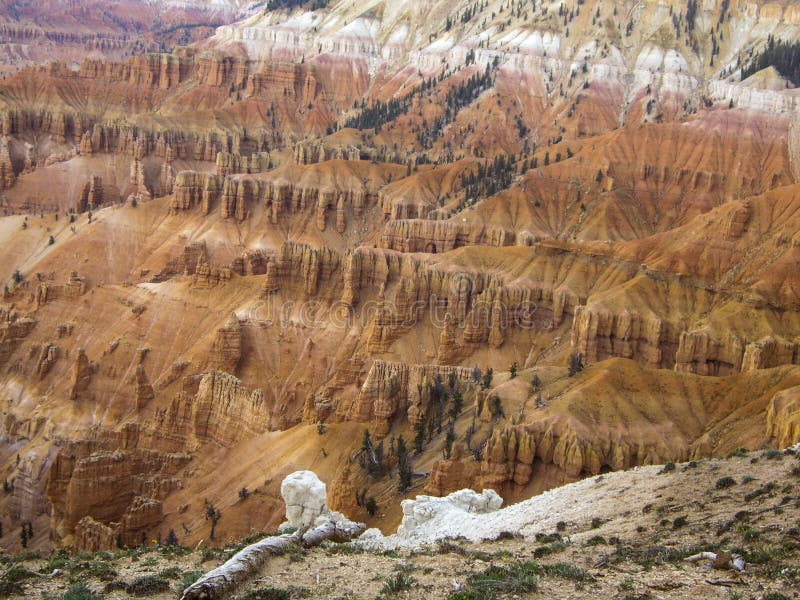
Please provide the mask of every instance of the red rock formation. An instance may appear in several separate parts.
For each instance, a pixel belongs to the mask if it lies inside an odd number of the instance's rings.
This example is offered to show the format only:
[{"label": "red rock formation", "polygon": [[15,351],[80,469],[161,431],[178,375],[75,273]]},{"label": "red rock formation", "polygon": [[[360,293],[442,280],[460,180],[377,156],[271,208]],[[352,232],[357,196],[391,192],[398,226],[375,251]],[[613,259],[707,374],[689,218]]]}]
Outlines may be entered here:
[{"label": "red rock formation", "polygon": [[22,341],[31,334],[37,323],[35,319],[26,316],[22,316],[12,310],[7,310],[0,307],[0,365],[6,364],[10,357],[19,347]]},{"label": "red rock formation", "polygon": [[7,189],[14,185],[16,177],[11,159],[9,148],[9,139],[5,137],[0,140],[0,189]]},{"label": "red rock formation", "polygon": [[445,381],[450,373],[454,372],[460,381],[467,381],[471,376],[471,369],[459,367],[428,365],[412,365],[375,360],[373,363],[357,397],[346,413],[346,419],[365,423],[373,420],[386,423],[402,411],[407,412],[410,423],[415,424],[425,410],[425,400],[419,391],[427,383],[432,383],[438,374]]},{"label": "red rock formation", "polygon": [[88,286],[86,280],[73,271],[65,284],[53,284],[46,282],[42,282],[39,286],[36,293],[36,303],[40,306],[54,300],[63,299],[74,300],[85,294]]},{"label": "red rock formation", "polygon": [[476,481],[480,471],[480,464],[470,458],[466,459],[456,458],[438,461],[435,463],[425,487],[425,493],[437,496],[444,496],[464,488],[464,481]]},{"label": "red rock formation", "polygon": [[70,399],[74,401],[79,400],[84,400],[91,381],[92,372],[90,363],[84,349],[80,348],[72,368],[70,391]]},{"label": "red rock formation", "polygon": [[217,335],[214,339],[211,350],[209,354],[209,369],[216,370],[236,374],[242,354],[242,328],[236,314],[232,314],[227,323],[217,331]]},{"label": "red rock formation", "polygon": [[664,322],[653,316],[644,316],[626,310],[620,314],[614,314],[600,308],[577,306],[575,310],[572,329],[572,346],[590,362],[595,362],[615,356],[626,358],[633,358],[656,368],[672,368],[675,364],[675,356],[679,343],[679,333],[675,325]]},{"label": "red rock formation", "polygon": [[117,548],[118,531],[116,529],[99,522],[90,516],[86,516],[78,522],[75,528],[75,545],[77,550],[85,552],[90,552],[94,553],[106,550]]},{"label": "red rock formation", "polygon": [[[473,379],[465,365],[496,369],[494,389],[474,392],[475,412],[457,417],[454,456],[439,463],[440,439],[415,457],[433,494],[482,483],[520,494],[607,469],[728,451],[731,446],[790,442],[798,434],[792,393],[800,360],[797,270],[800,223],[792,119],[797,95],[772,71],[744,83],[683,41],[662,47],[651,31],[673,30],[663,8],[644,2],[624,45],[584,14],[569,28],[575,38],[598,40],[597,51],[569,50],[553,11],[530,18],[504,14],[451,27],[443,52],[441,17],[463,7],[434,4],[421,18],[378,7],[367,19],[347,4],[334,7],[335,21],[260,15],[171,54],[136,52],[128,61],[110,62],[64,55],[63,63],[23,70],[0,81],[0,184],[4,211],[37,210],[24,227],[9,215],[2,252],[8,283],[0,310],[0,384],[19,391],[4,405],[6,431],[22,449],[58,449],[49,472],[28,469],[25,495],[11,501],[35,507],[46,479],[52,504],[54,539],[89,549],[137,543],[199,492],[227,503],[229,490],[203,472],[221,466],[244,485],[314,462],[336,480],[337,503],[351,507],[361,474],[341,468],[357,449],[359,428],[408,435],[430,410],[430,381],[449,375]],[[721,64],[764,43],[730,31],[744,9],[730,6],[732,18],[720,20],[710,2],[695,25],[707,38],[713,23]],[[115,203],[120,194],[172,196],[132,209],[110,206],[69,224],[50,215],[49,192],[62,196],[68,184],[82,210]],[[68,42],[122,54],[132,47],[113,36],[78,34]],[[0,35],[38,45],[44,30],[8,25]],[[566,378],[567,356],[582,353],[586,369]],[[492,35],[474,49],[474,36],[491,27],[508,33],[502,44]],[[532,367],[543,377],[542,398],[529,390]],[[78,263],[82,274],[59,286],[56,277]],[[787,10],[767,10],[791,36]],[[389,478],[372,478],[370,493],[387,493]],[[474,98],[460,85],[484,77]],[[330,424],[319,439],[309,426],[319,420]],[[193,472],[180,470],[190,456],[200,464]],[[409,35],[396,41],[399,14]],[[513,380],[501,372],[516,362],[519,372]],[[242,456],[259,453],[257,468]],[[497,397],[505,414],[491,410]]]},{"label": "red rock formation", "polygon": [[150,400],[152,400],[155,396],[153,388],[147,376],[144,365],[138,364],[136,368],[135,379],[135,401],[136,410],[139,411],[146,407]]},{"label": "red rock formation", "polygon": [[467,245],[480,245],[499,246],[514,245],[515,237],[513,233],[498,228],[488,227],[481,227],[474,223],[420,220],[393,220],[386,224],[381,240],[381,246],[388,249],[406,252],[426,252],[430,253],[445,252]]},{"label": "red rock formation", "polygon": [[97,209],[104,205],[105,199],[102,180],[99,176],[92,175],[86,183],[78,199],[77,212],[85,212],[88,210]]},{"label": "red rock formation", "polygon": [[265,432],[269,427],[270,416],[263,390],[249,390],[242,385],[241,381],[232,375],[218,371],[213,371],[202,376],[195,394],[183,392],[176,396],[168,409],[161,411],[157,415],[159,430],[174,437],[178,435],[187,440],[195,440],[203,442],[212,442],[219,445],[229,447],[249,436]]},{"label": "red rock formation", "polygon": [[768,407],[766,417],[766,435],[781,448],[792,446],[800,440],[800,389],[793,387],[776,394],[771,400]]},{"label": "red rock formation", "polygon": [[176,211],[188,210],[200,205],[203,214],[208,214],[212,206],[219,198],[223,183],[218,177],[185,171],[177,174],[174,188],[175,192],[171,205],[171,210]]},{"label": "red rock formation", "polygon": [[36,370],[37,374],[40,378],[44,378],[50,370],[53,365],[59,357],[59,347],[51,343],[47,343],[41,346],[39,353],[39,357],[37,361],[37,366]]}]

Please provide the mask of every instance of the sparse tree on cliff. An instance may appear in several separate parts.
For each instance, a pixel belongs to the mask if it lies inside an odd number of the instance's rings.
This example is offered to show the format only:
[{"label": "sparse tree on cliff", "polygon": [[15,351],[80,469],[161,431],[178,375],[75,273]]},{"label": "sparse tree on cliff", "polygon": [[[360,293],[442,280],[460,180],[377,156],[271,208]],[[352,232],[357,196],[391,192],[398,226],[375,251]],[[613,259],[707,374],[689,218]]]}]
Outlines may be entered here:
[{"label": "sparse tree on cliff", "polygon": [[177,546],[178,544],[178,539],[176,534],[174,530],[170,529],[166,538],[166,545],[169,546]]},{"label": "sparse tree on cliff", "polygon": [[362,467],[366,469],[369,474],[376,477],[380,475],[382,471],[383,451],[383,445],[382,443],[377,447],[373,444],[369,430],[365,429],[360,452],[360,463]]},{"label": "sparse tree on cliff", "polygon": [[569,377],[572,377],[583,370],[583,358],[581,353],[574,353],[570,355],[569,370]]},{"label": "sparse tree on cliff", "polygon": [[397,444],[398,470],[398,475],[399,479],[398,484],[398,490],[401,494],[408,490],[411,486],[412,470],[409,456],[405,441],[401,434],[398,439]]},{"label": "sparse tree on cliff", "polygon": [[206,520],[211,521],[210,541],[215,539],[215,530],[218,523],[221,517],[221,511],[215,507],[213,503],[206,502]]},{"label": "sparse tree on cliff", "polygon": [[27,529],[24,523],[23,523],[20,534],[20,539],[22,548],[27,548],[28,540],[28,536]]},{"label": "sparse tree on cliff", "polygon": [[473,382],[477,384],[478,383],[480,382],[481,376],[481,371],[476,365],[472,370],[472,374],[471,372]]},{"label": "sparse tree on cliff", "polygon": [[483,377],[483,389],[490,389],[493,377],[493,370],[490,366],[487,370]]},{"label": "sparse tree on cliff", "polygon": [[516,361],[511,365],[510,370],[510,378],[512,379],[516,378],[518,369],[518,364]]},{"label": "sparse tree on cliff", "polygon": [[500,417],[504,415],[504,413],[501,400],[499,396],[495,395],[491,401],[490,408],[492,416],[496,422]]},{"label": "sparse tree on cliff", "polygon": [[448,415],[451,421],[455,420],[459,415],[463,407],[463,397],[460,391],[455,391],[452,397],[450,409]]},{"label": "sparse tree on cliff", "polygon": [[414,449],[417,454],[421,453],[423,450],[425,438],[425,421],[424,417],[421,417],[415,426]]},{"label": "sparse tree on cliff", "polygon": [[449,460],[451,456],[453,444],[455,440],[455,423],[452,421],[450,421],[447,431],[445,439],[445,445],[443,449],[443,455],[444,459]]},{"label": "sparse tree on cliff", "polygon": [[366,502],[366,509],[369,515],[374,517],[377,513],[378,507],[377,503],[374,497],[369,497]]}]

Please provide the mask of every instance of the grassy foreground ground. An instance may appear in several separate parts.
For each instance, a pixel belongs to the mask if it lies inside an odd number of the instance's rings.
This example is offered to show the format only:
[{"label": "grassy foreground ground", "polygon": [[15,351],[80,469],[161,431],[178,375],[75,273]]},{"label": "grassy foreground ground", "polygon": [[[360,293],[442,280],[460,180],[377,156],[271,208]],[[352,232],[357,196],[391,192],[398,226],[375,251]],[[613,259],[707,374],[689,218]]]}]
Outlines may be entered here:
[{"label": "grassy foreground ground", "polygon": [[[656,598],[706,598],[774,600],[800,597],[800,452],[768,450],[733,453],[730,457],[596,476],[587,503],[598,508],[577,519],[562,521],[531,539],[521,539],[511,531],[490,542],[471,543],[456,539],[440,541],[431,547],[413,550],[367,551],[355,544],[329,545],[311,549],[295,548],[269,561],[257,576],[231,597],[235,600],[315,598],[347,599],[412,598],[464,600],[502,598],[617,598],[627,600]],[[47,557],[29,554],[3,556],[0,597],[75,600],[147,597],[159,600],[179,598],[181,590],[250,540],[238,546],[221,549],[165,546],[77,555],[61,551]],[[725,551],[741,554],[747,564],[745,572],[714,568],[706,561],[690,563],[683,559],[699,551]]]}]

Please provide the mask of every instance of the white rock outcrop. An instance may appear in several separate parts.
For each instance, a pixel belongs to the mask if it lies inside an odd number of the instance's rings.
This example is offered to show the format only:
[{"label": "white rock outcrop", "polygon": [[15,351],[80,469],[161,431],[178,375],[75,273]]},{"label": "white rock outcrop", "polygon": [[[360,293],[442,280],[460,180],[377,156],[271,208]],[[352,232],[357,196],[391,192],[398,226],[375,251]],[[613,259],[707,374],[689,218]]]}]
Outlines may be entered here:
[{"label": "white rock outcrop", "polygon": [[[420,496],[415,500],[407,500],[402,503],[404,518],[396,534],[384,536],[376,529],[370,529],[353,542],[372,550],[387,550],[401,548],[422,548],[435,544],[440,540],[461,538],[472,541],[493,540],[505,532],[533,539],[537,533],[554,531],[558,522],[578,522],[593,514],[622,515],[627,508],[618,493],[609,494],[609,490],[627,489],[638,482],[652,481],[662,466],[647,466],[601,475],[553,489],[515,504],[500,509],[502,500],[493,490],[486,490],[481,494],[468,490],[462,490],[444,498]],[[641,495],[654,493],[645,483]],[[640,494],[639,501],[645,504]]]},{"label": "white rock outcrop", "polygon": [[433,520],[445,523],[450,522],[456,522],[463,518],[465,513],[480,514],[498,511],[504,500],[493,490],[484,490],[481,494],[469,489],[462,489],[445,497],[419,496],[414,500],[402,500],[401,505],[403,512],[403,518],[397,532],[398,537],[412,538],[417,530],[425,527],[428,522]]},{"label": "white rock outcrop", "polygon": [[292,473],[285,478],[281,485],[281,493],[285,503],[287,520],[280,528],[290,527],[300,529],[313,526],[320,517],[336,517],[339,513],[334,513],[328,509],[326,501],[327,497],[326,486],[314,472],[306,470]]}]

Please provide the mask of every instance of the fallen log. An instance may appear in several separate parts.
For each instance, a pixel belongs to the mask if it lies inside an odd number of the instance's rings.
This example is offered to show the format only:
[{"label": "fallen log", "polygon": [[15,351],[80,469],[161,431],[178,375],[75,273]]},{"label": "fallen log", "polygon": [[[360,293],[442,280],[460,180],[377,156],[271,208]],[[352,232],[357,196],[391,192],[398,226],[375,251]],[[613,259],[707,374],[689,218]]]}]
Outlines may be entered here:
[{"label": "fallen log", "polygon": [[305,547],[316,546],[327,540],[338,542],[348,541],[364,532],[366,526],[362,523],[355,523],[350,521],[330,519],[315,528],[263,539],[242,549],[222,565],[205,574],[194,583],[184,590],[181,600],[214,600],[231,598],[232,592],[255,574],[271,556],[282,554],[293,544],[299,544]]},{"label": "fallen log", "polygon": [[712,561],[714,568],[721,569],[727,568],[741,572],[745,570],[745,562],[740,555],[724,551],[719,553],[704,551],[688,557],[683,560],[687,562],[697,562],[703,560],[708,560]]}]

